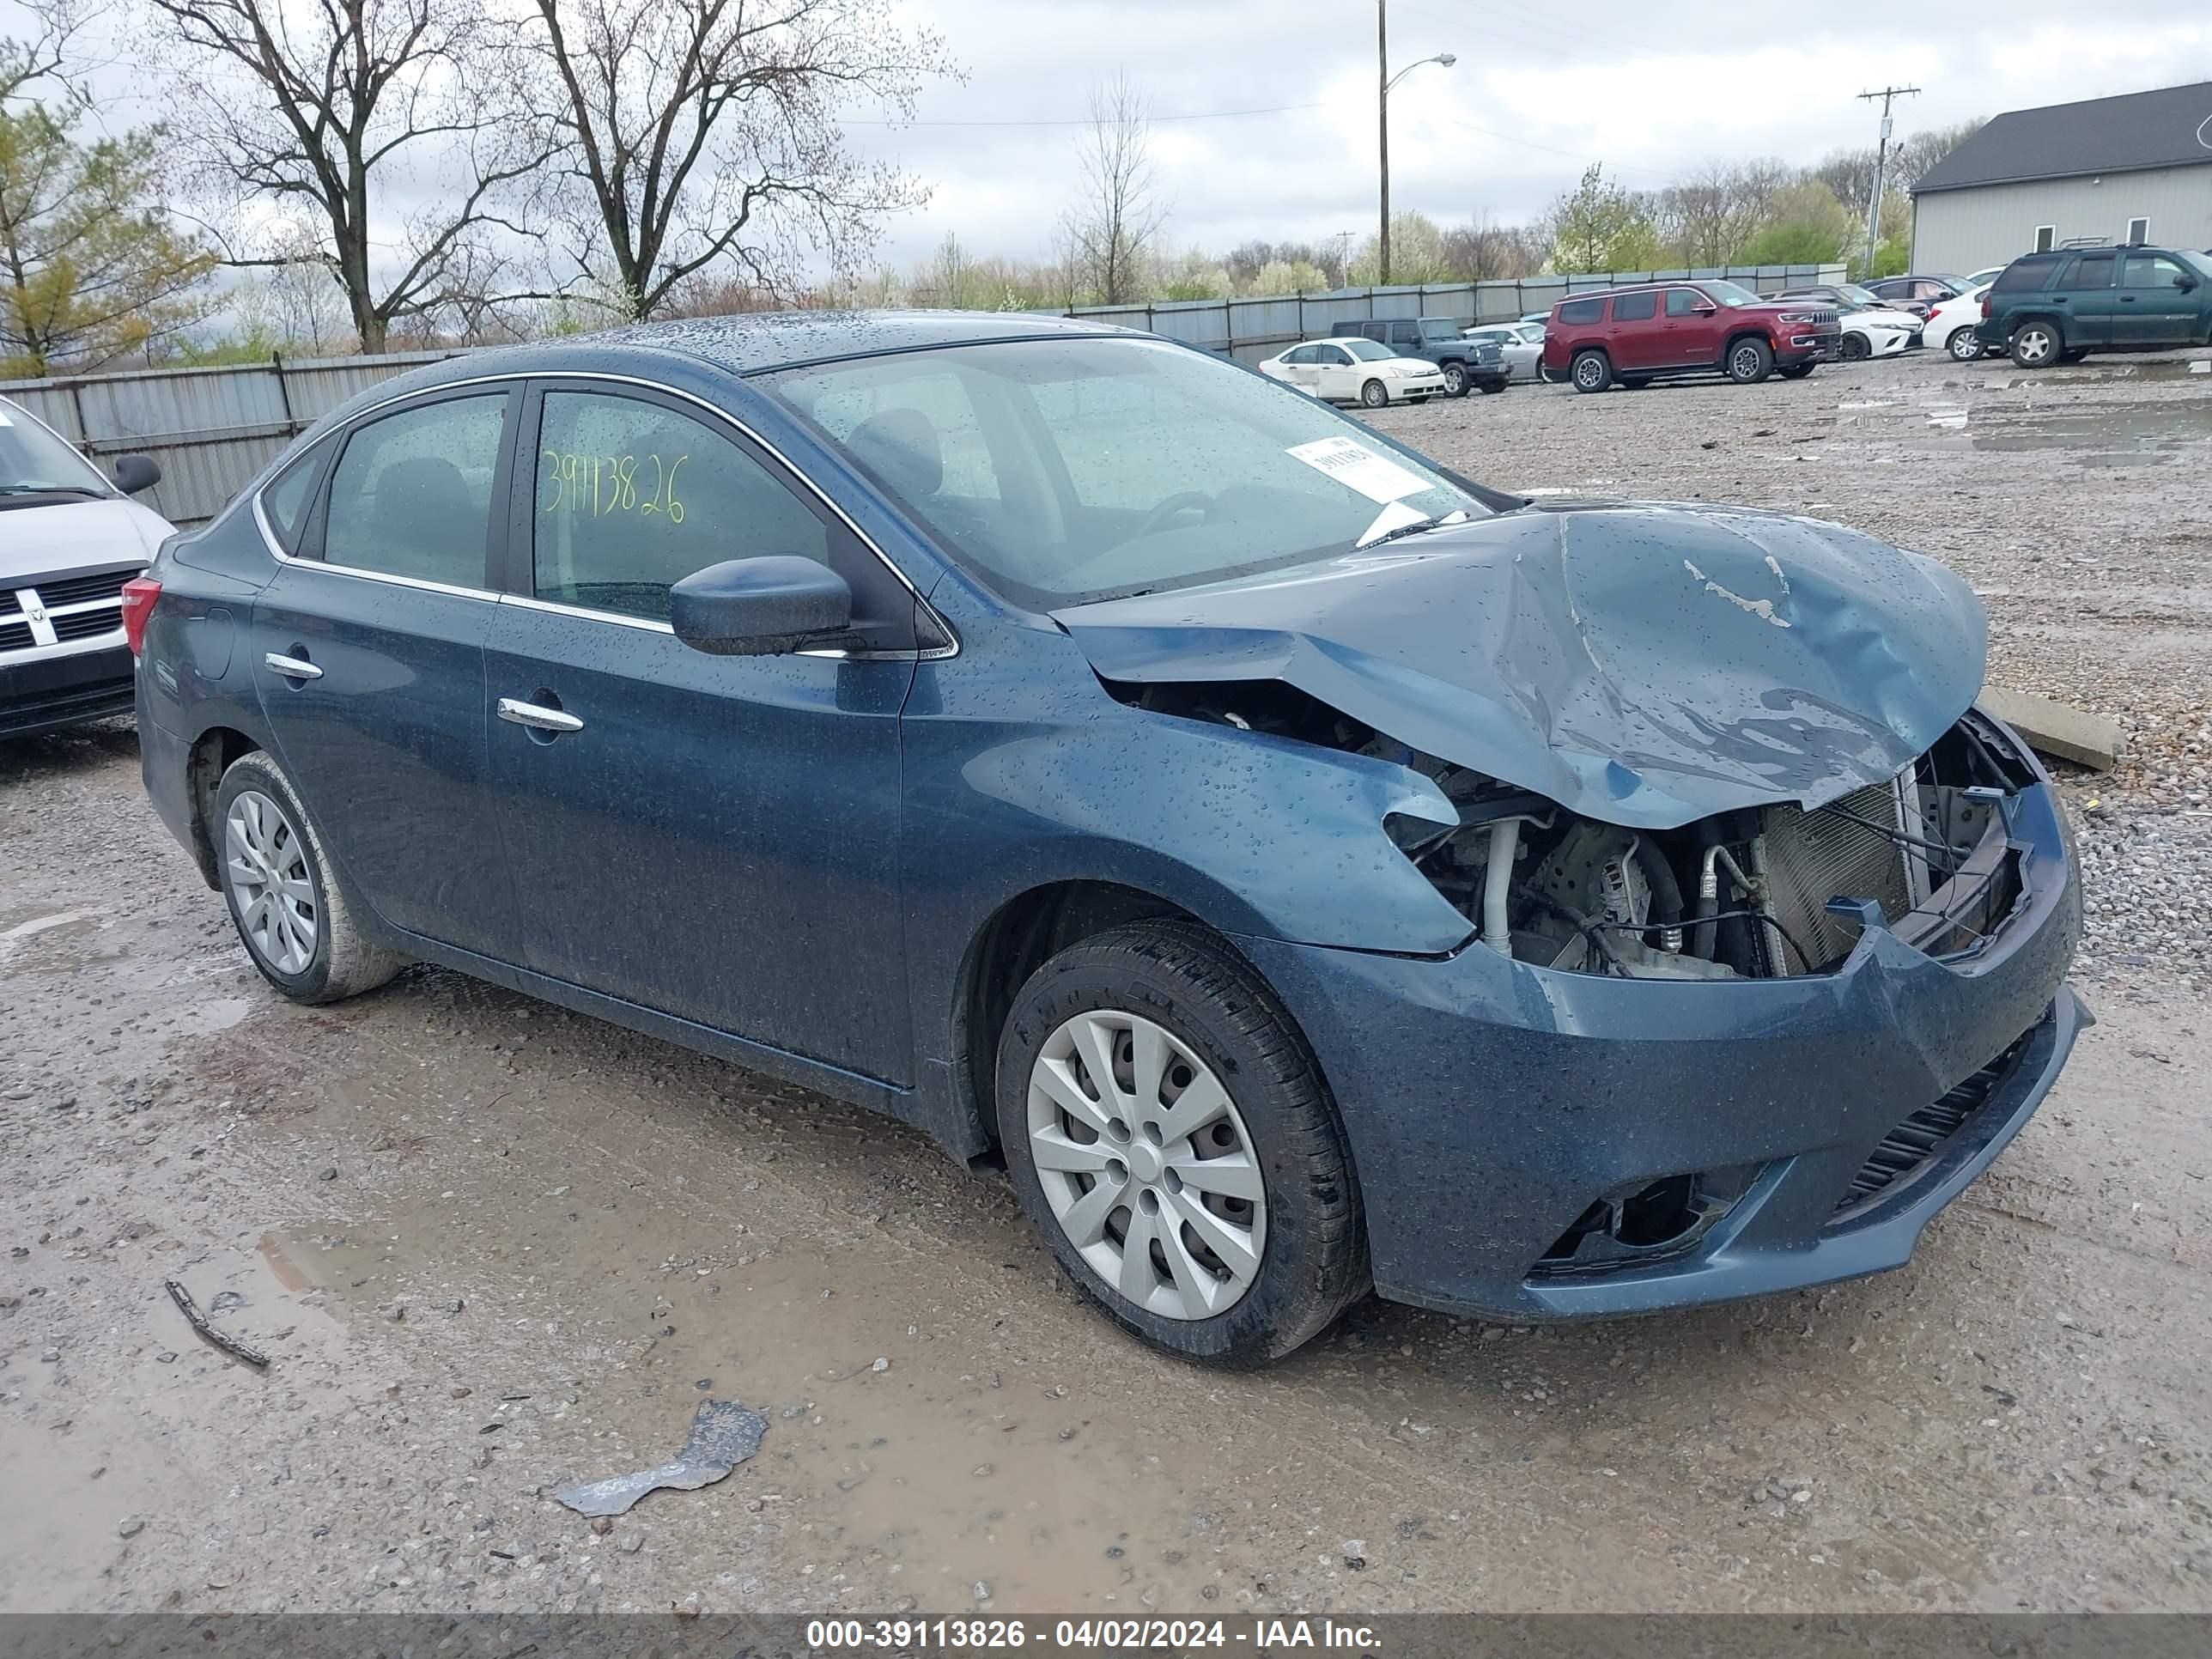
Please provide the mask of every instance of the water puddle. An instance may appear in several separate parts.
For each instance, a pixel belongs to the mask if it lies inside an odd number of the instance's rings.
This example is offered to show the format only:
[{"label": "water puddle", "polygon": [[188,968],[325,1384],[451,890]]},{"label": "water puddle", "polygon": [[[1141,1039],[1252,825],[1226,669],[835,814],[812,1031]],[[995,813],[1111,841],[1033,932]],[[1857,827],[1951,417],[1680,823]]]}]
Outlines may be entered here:
[{"label": "water puddle", "polygon": [[2212,443],[2212,400],[2191,400],[2145,408],[2025,411],[2001,407],[1937,408],[1928,411],[1927,424],[1940,432],[1929,439],[1937,447],[1999,453],[2064,452],[2085,466],[2135,466],[2166,464],[2176,456]]}]

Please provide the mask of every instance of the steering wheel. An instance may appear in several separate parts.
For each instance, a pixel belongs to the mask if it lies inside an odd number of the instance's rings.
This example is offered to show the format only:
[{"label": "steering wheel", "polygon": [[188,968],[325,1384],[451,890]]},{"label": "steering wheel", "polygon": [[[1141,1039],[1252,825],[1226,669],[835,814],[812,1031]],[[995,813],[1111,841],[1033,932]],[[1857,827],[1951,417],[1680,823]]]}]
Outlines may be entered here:
[{"label": "steering wheel", "polygon": [[1210,519],[1215,499],[1204,491],[1187,490],[1170,495],[1151,509],[1133,535],[1131,540],[1150,535],[1164,527],[1166,521],[1182,513],[1196,511]]}]

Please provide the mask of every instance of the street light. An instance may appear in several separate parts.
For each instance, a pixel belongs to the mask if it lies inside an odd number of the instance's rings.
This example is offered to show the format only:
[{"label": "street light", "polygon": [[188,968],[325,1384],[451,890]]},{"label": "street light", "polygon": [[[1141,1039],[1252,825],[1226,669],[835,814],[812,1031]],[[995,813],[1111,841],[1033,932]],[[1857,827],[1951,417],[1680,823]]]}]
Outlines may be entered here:
[{"label": "street light", "polygon": [[1455,53],[1442,53],[1409,64],[1394,76],[1389,72],[1387,49],[1387,0],[1377,0],[1379,155],[1380,158],[1380,216],[1378,245],[1378,286],[1388,286],[1390,280],[1390,223],[1388,97],[1391,89],[1416,69],[1432,63],[1449,69],[1456,62]]}]

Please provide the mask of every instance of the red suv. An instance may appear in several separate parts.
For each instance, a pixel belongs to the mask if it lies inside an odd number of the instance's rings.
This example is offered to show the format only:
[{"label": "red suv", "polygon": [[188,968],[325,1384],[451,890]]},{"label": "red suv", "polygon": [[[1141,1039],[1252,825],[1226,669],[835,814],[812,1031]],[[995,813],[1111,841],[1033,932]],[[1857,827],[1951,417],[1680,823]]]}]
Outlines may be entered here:
[{"label": "red suv", "polygon": [[1802,378],[1818,363],[1836,357],[1840,337],[1838,312],[1831,307],[1800,301],[1769,301],[1729,281],[1700,280],[1601,291],[1567,298],[1554,304],[1547,321],[1540,367],[1546,380],[1569,380],[1580,392],[1601,392],[1617,382],[1633,390],[1657,379],[1719,374],[1740,384],[1756,384],[1777,370],[1788,378]]}]

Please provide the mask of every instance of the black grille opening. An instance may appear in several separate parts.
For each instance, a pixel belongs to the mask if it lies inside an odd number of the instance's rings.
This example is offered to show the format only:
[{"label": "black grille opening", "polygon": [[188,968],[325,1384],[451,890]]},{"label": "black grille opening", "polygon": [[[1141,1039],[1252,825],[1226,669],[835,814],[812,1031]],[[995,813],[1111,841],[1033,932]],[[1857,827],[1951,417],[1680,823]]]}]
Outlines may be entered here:
[{"label": "black grille opening", "polygon": [[35,586],[45,606],[50,611],[60,606],[103,599],[117,599],[124,585],[135,573],[128,569],[84,575],[48,578],[23,585]]},{"label": "black grille opening", "polygon": [[1937,1101],[1918,1109],[1893,1128],[1873,1150],[1836,1206],[1832,1222],[1862,1211],[1929,1164],[1957,1134],[1978,1115],[2014,1068],[2029,1036],[2025,1033],[2001,1054],[1947,1092]]},{"label": "black grille opening", "polygon": [[1533,1266],[1528,1277],[1537,1279],[1597,1274],[1680,1256],[1694,1248],[1737,1204],[1757,1176],[1759,1166],[1750,1165],[1674,1176],[1620,1188],[1593,1201]]},{"label": "black grille opening", "polygon": [[14,621],[10,622],[0,622],[0,653],[27,648],[33,642],[27,622]]},{"label": "black grille opening", "polygon": [[58,641],[70,641],[88,638],[112,631],[120,625],[120,610],[104,607],[97,611],[52,617],[51,622]]}]

